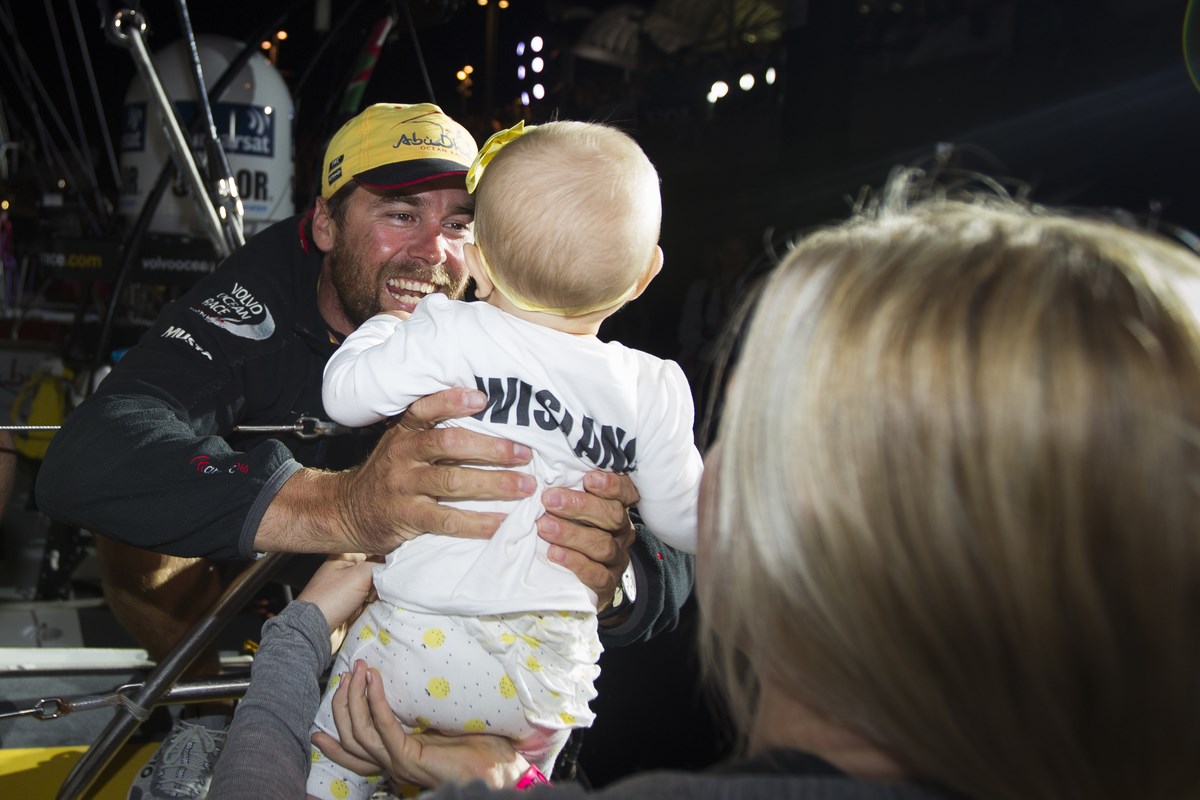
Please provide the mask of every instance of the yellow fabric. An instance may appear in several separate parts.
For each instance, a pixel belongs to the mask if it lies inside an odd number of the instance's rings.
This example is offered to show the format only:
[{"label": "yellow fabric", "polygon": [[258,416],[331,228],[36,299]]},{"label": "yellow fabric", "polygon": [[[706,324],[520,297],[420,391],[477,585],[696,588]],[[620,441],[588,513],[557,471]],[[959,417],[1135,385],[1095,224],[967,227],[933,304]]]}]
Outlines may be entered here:
[{"label": "yellow fabric", "polygon": [[518,309],[529,312],[545,313],[563,317],[574,317],[587,315],[627,301],[637,290],[637,281],[617,298],[607,300],[582,309],[565,310],[540,303],[522,296],[503,281],[493,270],[477,240],[474,245],[484,270],[495,287],[499,291]]},{"label": "yellow fabric", "polygon": [[[60,375],[37,371],[19,389],[11,409],[12,424],[38,426],[57,426],[62,424],[66,415],[69,383],[74,374],[65,367]],[[13,446],[23,455],[35,459],[43,458],[56,431],[13,431]]]},{"label": "yellow fabric", "polygon": [[499,131],[488,138],[476,156],[467,173],[466,180],[466,187],[468,192],[473,194],[483,173],[485,168],[504,145],[518,138],[537,126],[525,127],[523,119],[510,128]]},{"label": "yellow fabric", "polygon": [[469,167],[477,152],[474,139],[468,131],[432,103],[410,104],[377,103],[369,107],[343,125],[332,138],[326,151],[321,195],[327,199],[358,174],[383,167],[396,165],[399,179],[417,181],[437,176],[439,168],[459,174]]}]

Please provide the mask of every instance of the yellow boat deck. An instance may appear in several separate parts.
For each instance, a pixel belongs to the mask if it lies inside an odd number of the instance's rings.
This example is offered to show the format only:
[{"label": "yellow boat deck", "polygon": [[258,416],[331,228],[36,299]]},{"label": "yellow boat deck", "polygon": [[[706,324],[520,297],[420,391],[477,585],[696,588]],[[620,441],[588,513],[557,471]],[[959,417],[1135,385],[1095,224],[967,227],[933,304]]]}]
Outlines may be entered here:
[{"label": "yellow boat deck", "polygon": [[[67,747],[24,748],[0,750],[0,797],[16,800],[38,800],[55,797],[59,788],[88,746],[82,745]],[[93,800],[126,800],[129,787],[137,773],[146,763],[158,747],[157,743],[152,742],[139,745],[130,745],[123,748],[98,779],[89,797]]]}]

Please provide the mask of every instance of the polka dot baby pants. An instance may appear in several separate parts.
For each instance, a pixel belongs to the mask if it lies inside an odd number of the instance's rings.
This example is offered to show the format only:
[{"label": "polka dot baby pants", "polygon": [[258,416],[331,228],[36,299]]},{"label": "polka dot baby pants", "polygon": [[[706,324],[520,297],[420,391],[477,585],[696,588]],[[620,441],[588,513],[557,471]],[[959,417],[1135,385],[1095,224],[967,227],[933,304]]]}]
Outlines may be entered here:
[{"label": "polka dot baby pants", "polygon": [[[510,738],[524,757],[548,775],[572,728],[589,726],[595,718],[587,705],[594,696],[600,649],[595,614],[568,612],[525,613],[480,617],[423,614],[378,602],[370,606],[353,626],[338,655],[313,727],[337,738],[330,703],[341,676],[359,659],[380,670],[388,701],[407,731],[435,730],[449,734],[485,732]],[[313,748],[308,793],[325,799],[370,798],[379,779],[367,779],[335,764]]]}]

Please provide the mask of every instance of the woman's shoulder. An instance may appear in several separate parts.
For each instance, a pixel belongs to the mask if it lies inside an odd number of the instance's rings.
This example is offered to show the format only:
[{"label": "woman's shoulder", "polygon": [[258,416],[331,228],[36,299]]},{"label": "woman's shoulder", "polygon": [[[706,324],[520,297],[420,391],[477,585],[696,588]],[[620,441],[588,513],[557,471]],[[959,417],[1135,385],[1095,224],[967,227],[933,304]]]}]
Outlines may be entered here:
[{"label": "woman's shoulder", "polygon": [[446,787],[431,796],[429,800],[537,800],[675,800],[789,800],[954,800],[951,796],[912,784],[859,781],[837,773],[799,774],[788,772],[744,772],[733,769],[714,772],[687,773],[662,771],[645,773],[627,778],[596,791],[589,791],[576,784],[560,784],[531,791],[493,792],[478,782],[464,786]]}]

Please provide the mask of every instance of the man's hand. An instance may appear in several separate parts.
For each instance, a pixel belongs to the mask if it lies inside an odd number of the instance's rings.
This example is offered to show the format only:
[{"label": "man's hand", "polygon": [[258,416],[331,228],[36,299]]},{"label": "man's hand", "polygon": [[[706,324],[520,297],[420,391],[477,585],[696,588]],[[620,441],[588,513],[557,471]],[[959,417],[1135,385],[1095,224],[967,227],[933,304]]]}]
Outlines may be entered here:
[{"label": "man's hand", "polygon": [[424,531],[469,538],[490,538],[504,518],[504,514],[465,511],[441,505],[438,500],[473,499],[519,499],[533,494],[537,483],[532,476],[514,471],[469,469],[464,465],[519,466],[532,458],[529,448],[513,442],[456,428],[434,428],[439,421],[475,414],[485,406],[486,396],[477,390],[451,389],[418,400],[383,437],[366,462],[357,469],[336,473],[304,468],[289,478],[270,504],[260,524],[254,546],[259,551],[387,553]]},{"label": "man's hand", "polygon": [[639,496],[629,477],[594,470],[584,477],[585,492],[562,489],[548,489],[542,497],[547,513],[537,520],[539,535],[551,544],[549,551],[550,559],[567,567],[598,596],[598,611],[610,606],[620,578],[629,563],[629,550],[637,536],[626,509],[637,503]]},{"label": "man's hand", "polygon": [[353,664],[352,672],[343,676],[333,698],[331,708],[340,741],[324,733],[313,734],[312,741],[326,756],[343,767],[364,775],[374,774],[382,770],[399,782],[430,788],[449,782],[466,782],[480,778],[493,788],[512,787],[529,765],[513,748],[510,741],[502,737],[483,734],[448,736],[434,733],[406,734],[387,703],[379,673],[359,660]]}]

